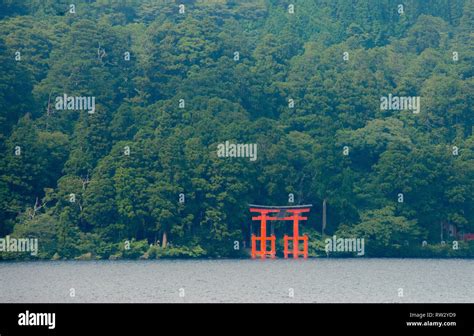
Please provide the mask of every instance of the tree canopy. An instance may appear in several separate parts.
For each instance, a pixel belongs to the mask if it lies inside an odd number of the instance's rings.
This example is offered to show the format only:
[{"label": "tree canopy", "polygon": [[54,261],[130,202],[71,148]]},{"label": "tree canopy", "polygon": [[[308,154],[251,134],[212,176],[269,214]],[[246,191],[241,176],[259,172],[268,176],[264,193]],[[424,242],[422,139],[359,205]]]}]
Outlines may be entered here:
[{"label": "tree canopy", "polygon": [[[451,238],[446,230],[451,224],[461,233],[474,232],[474,50],[474,2],[461,0],[404,1],[402,7],[390,0],[348,1],[344,0],[296,1],[265,0],[251,1],[131,1],[81,0],[74,1],[0,0],[0,235],[40,237],[40,258],[73,258],[89,253],[99,258],[184,256],[189,257],[239,257],[250,238],[248,203],[286,205],[293,193],[295,204],[314,203],[309,220],[303,226],[312,241],[321,239],[323,200],[328,206],[326,234],[365,236],[370,256],[402,255],[403,245],[422,247],[422,240],[434,245]],[[218,157],[217,146],[226,142],[258,145],[258,159]],[[420,112],[380,108],[380,99],[387,96],[420,97]],[[95,97],[95,111],[55,108],[55,99],[66,94],[71,97]],[[465,244],[459,255],[474,255],[474,246]],[[315,255],[322,250],[313,244]]]}]

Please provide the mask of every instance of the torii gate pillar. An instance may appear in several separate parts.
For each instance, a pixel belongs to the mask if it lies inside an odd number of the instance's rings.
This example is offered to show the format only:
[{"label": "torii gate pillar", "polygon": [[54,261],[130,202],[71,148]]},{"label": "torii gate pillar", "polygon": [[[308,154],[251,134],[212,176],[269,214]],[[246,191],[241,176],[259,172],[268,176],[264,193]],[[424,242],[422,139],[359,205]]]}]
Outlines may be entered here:
[{"label": "torii gate pillar", "polygon": [[[270,206],[250,205],[250,212],[255,213],[259,213],[259,216],[252,217],[252,220],[260,220],[260,237],[252,233],[251,238],[251,253],[252,259],[259,257],[264,260],[267,256],[273,259],[276,256],[275,245],[276,236],[272,233],[270,237],[267,237],[267,221],[272,220],[291,220],[293,223],[293,236],[284,235],[284,257],[287,258],[291,254],[295,260],[301,255],[306,259],[308,256],[308,239],[307,235],[299,236],[299,220],[307,220],[307,217],[300,216],[305,212],[309,212],[312,205],[294,206]],[[269,252],[267,249],[267,240],[271,243]],[[300,242],[303,242],[303,251],[300,250]],[[257,249],[257,245],[259,245],[260,249]],[[290,247],[290,242],[292,246]]]}]

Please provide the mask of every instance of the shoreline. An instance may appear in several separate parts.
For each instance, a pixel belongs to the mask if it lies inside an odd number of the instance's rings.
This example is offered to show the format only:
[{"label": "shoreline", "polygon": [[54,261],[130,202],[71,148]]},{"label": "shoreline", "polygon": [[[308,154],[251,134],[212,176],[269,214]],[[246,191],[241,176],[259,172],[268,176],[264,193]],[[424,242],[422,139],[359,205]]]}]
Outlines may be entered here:
[{"label": "shoreline", "polygon": [[207,258],[197,257],[195,258],[176,258],[134,259],[130,258],[116,259],[59,259],[55,260],[51,259],[35,259],[37,260],[29,259],[12,259],[4,260],[0,259],[0,264],[17,263],[41,263],[45,262],[72,263],[106,262],[144,262],[167,261],[244,261],[246,260],[256,262],[272,262],[276,261],[299,262],[303,262],[313,260],[393,260],[474,260],[474,257],[309,257],[305,259],[300,258],[296,260],[291,258],[287,259],[282,258],[268,259],[270,258],[264,259],[238,258]]}]

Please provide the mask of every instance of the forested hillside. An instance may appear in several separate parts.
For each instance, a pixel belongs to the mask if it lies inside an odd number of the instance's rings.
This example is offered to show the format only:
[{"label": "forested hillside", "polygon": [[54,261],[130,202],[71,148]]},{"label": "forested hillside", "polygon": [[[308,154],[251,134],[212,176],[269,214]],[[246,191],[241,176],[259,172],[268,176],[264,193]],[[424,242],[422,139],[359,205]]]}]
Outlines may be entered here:
[{"label": "forested hillside", "polygon": [[[273,205],[313,204],[310,217],[301,227],[309,236],[311,255],[325,255],[322,240],[322,202],[327,201],[326,235],[365,237],[368,256],[474,256],[474,243],[462,241],[462,234],[474,232],[474,0],[391,1],[387,0],[253,0],[214,1],[0,0],[0,236],[39,238],[40,258],[74,258],[83,255],[94,258],[175,257],[241,257],[249,239],[250,222],[249,203]],[[258,145],[257,159],[217,156],[218,145],[226,142]],[[390,96],[420,97],[420,111],[381,108],[381,98]],[[57,105],[63,97],[94,97],[94,110]],[[290,226],[280,222],[276,228],[279,239]],[[451,241],[459,239],[459,249],[452,249]]]}]

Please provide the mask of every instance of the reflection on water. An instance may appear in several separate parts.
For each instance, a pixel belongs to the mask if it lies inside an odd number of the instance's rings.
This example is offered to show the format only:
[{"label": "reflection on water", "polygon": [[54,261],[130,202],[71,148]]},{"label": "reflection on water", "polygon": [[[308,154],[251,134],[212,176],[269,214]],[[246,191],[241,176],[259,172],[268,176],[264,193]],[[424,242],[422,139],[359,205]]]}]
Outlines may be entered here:
[{"label": "reflection on water", "polygon": [[[400,259],[331,259],[281,260],[167,260],[146,261],[26,262],[0,263],[0,302],[470,302],[474,302],[474,260]],[[403,297],[398,296],[401,288],[403,292]],[[69,295],[75,291],[75,298]]]}]

